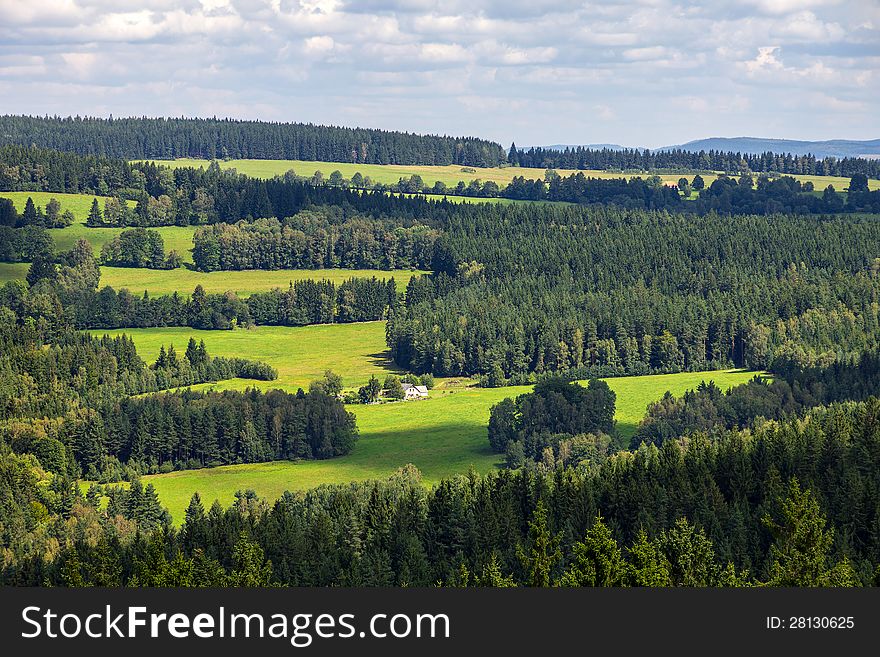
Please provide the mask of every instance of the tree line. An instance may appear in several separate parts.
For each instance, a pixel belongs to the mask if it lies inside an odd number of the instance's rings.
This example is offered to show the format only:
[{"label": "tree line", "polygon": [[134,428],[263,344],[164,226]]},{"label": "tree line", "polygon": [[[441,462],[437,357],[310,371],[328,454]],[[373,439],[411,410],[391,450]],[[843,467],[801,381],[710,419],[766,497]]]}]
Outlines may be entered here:
[{"label": "tree line", "polygon": [[140,228],[124,229],[101,247],[101,263],[109,266],[160,269],[175,269],[181,266],[182,258],[174,249],[166,255],[163,236],[157,231]]},{"label": "tree line", "polygon": [[511,165],[524,167],[593,170],[639,171],[679,170],[698,171],[722,171],[737,175],[744,173],[771,173],[849,177],[855,174],[864,174],[873,179],[880,179],[880,165],[876,160],[850,157],[842,158],[828,157],[819,159],[812,155],[797,155],[768,152],[757,154],[718,151],[714,150],[693,152],[679,149],[652,151],[645,149],[596,149],[585,147],[577,147],[560,150],[540,148],[518,149],[514,142],[508,153],[508,161]]},{"label": "tree line", "polygon": [[[829,184],[820,196],[814,194],[813,182],[802,183],[789,176],[774,178],[759,176],[757,180],[746,174],[739,177],[720,176],[707,187],[698,174],[692,182],[682,177],[676,186],[665,184],[659,176],[609,179],[589,177],[580,172],[563,177],[551,171],[546,180],[515,177],[504,189],[468,186],[465,195],[498,197],[522,200],[565,202],[583,204],[611,204],[633,209],[665,209],[671,211],[704,214],[713,211],[725,214],[771,214],[775,213],[828,214],[847,212],[880,212],[880,190],[869,191],[866,177],[862,174],[853,175],[845,199]],[[699,195],[691,200],[692,190],[697,190]]]},{"label": "tree line", "polygon": [[151,227],[169,225],[196,225],[265,217],[288,217],[311,206],[335,206],[340,214],[363,213],[411,220],[423,216],[429,203],[422,198],[394,197],[381,191],[367,192],[323,185],[315,186],[291,173],[268,180],[249,178],[231,170],[222,171],[216,161],[206,168],[183,167],[174,169],[148,162],[135,163],[104,156],[81,155],[33,147],[8,145],[0,147],[0,189],[7,191],[35,191],[99,195],[106,197],[103,208],[94,202],[86,223],[94,227]]},{"label": "tree line", "polygon": [[380,164],[497,166],[505,160],[505,152],[499,144],[478,138],[412,134],[406,132],[307,124],[208,118],[158,118],[136,117],[117,118],[2,115],[0,119],[0,144],[32,145],[86,155],[96,155],[128,159],[163,159],[186,158],[211,159],[269,159],[310,160]]},{"label": "tree line", "polygon": [[29,196],[26,200],[22,213],[18,212],[13,201],[7,198],[0,198],[0,229],[8,227],[12,228],[27,226],[41,226],[47,228],[64,228],[74,223],[74,216],[70,210],[62,211],[60,202],[54,197],[50,199],[44,208],[35,204],[33,198]]},{"label": "tree line", "polygon": [[99,289],[85,290],[66,300],[64,309],[72,324],[81,329],[143,328],[181,326],[205,330],[227,330],[258,325],[297,326],[382,320],[399,303],[394,279],[386,281],[373,278],[352,278],[337,284],[331,281],[306,279],[293,282],[284,290],[277,288],[242,298],[232,292],[207,294],[200,284],[189,297],[178,294],[150,296],[146,291],[141,295],[134,295],[126,288],[116,290],[109,286]]},{"label": "tree line", "polygon": [[403,226],[396,222],[351,216],[340,222],[322,211],[305,211],[283,220],[267,219],[231,224],[217,224],[197,229],[194,237],[193,259],[196,267],[203,271],[255,269],[317,269],[337,267],[359,269],[422,269],[430,267],[434,254],[434,243],[440,234],[437,230],[424,225]]},{"label": "tree line", "polygon": [[538,383],[532,392],[503,400],[491,408],[488,429],[489,443],[495,453],[505,453],[508,467],[520,468],[526,459],[552,464],[557,462],[567,465],[573,465],[608,452],[611,436],[614,432],[616,395],[603,380],[592,379],[586,387],[557,378],[550,378]]},{"label": "tree line", "polygon": [[102,472],[106,470],[105,460],[113,459],[148,470],[188,469],[240,463],[251,463],[275,460],[326,459],[350,453],[358,436],[354,416],[334,397],[315,391],[292,394],[279,390],[262,391],[250,389],[246,391],[201,392],[181,391],[118,400],[102,415],[105,437],[96,445],[79,445],[81,465],[85,471]]},{"label": "tree line", "polygon": [[661,444],[666,441],[697,432],[714,432],[737,428],[749,428],[755,421],[780,420],[799,416],[807,409],[835,402],[851,400],[864,400],[880,389],[880,352],[869,352],[855,358],[847,358],[809,367],[803,367],[789,360],[782,360],[774,365],[772,381],[756,376],[751,382],[723,391],[710,380],[676,398],[668,392],[659,400],[650,404],[632,440],[632,448],[637,448],[641,443]]}]

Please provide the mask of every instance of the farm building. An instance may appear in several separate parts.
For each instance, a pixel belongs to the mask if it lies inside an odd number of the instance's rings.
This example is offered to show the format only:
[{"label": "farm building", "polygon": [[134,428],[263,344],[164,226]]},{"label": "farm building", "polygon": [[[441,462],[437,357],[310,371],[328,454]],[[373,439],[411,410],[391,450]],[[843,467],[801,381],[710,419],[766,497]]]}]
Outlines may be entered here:
[{"label": "farm building", "polygon": [[428,390],[426,386],[420,385],[415,385],[407,383],[403,383],[402,386],[405,396],[405,400],[411,400],[424,398],[428,398]]}]

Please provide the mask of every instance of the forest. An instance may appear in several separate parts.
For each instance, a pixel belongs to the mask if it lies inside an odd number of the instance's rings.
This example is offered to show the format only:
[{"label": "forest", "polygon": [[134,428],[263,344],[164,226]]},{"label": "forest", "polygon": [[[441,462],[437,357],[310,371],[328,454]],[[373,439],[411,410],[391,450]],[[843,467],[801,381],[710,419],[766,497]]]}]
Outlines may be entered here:
[{"label": "forest", "polygon": [[785,356],[807,365],[841,353],[859,353],[877,346],[878,299],[877,222],[866,216],[720,215],[711,212],[702,218],[663,212],[577,207],[467,206],[450,215],[436,250],[433,276],[412,278],[407,288],[406,303],[389,317],[387,336],[394,359],[403,368],[442,376],[483,375],[485,386],[528,382],[532,374],[568,372],[572,378],[669,372],[741,366],[762,370]]},{"label": "forest", "polygon": [[477,138],[411,134],[404,132],[295,123],[286,123],[224,119],[150,118],[44,117],[4,115],[0,117],[0,144],[24,144],[81,154],[130,159],[162,159],[185,158],[212,159],[266,159],[309,160],[387,164],[495,166],[505,160],[504,149],[498,144]]},{"label": "forest", "polygon": [[294,326],[382,320],[389,311],[398,305],[398,297],[394,280],[383,281],[375,278],[352,278],[338,285],[328,280],[300,280],[291,283],[287,289],[276,289],[242,298],[232,292],[207,294],[199,284],[189,297],[178,294],[150,296],[146,291],[142,296],[133,295],[125,287],[117,291],[107,285],[99,289],[82,290],[74,297],[66,299],[65,311],[73,326],[83,329],[143,328],[175,326],[187,326],[197,329],[229,330],[259,325]]},{"label": "forest", "polygon": [[[98,194],[84,229],[123,228],[97,255],[87,240],[56,254],[51,228],[66,221],[58,208],[0,205],[0,259],[31,262],[26,278],[0,288],[0,583],[16,585],[565,586],[847,586],[880,584],[880,364],[880,225],[866,171],[852,170],[846,197],[784,177],[723,177],[700,189],[696,176],[674,188],[650,179],[599,181],[580,175],[514,183],[572,203],[455,204],[307,182],[291,174],[264,181],[227,171],[129,163],[95,145],[117,123],[42,119],[33,125],[37,144],[77,143],[80,154],[16,145],[0,146],[0,187],[8,190]],[[83,329],[171,326],[226,330],[261,324],[291,326],[384,319],[388,352],[408,383],[423,375],[461,378],[485,387],[535,383],[533,390],[500,402],[490,411],[484,436],[509,467],[481,475],[472,472],[426,487],[412,466],[389,479],[287,493],[272,504],[243,489],[228,508],[193,498],[181,527],[174,524],[143,476],[224,465],[337,458],[357,449],[358,425],[338,387],[319,383],[296,392],[187,390],[181,388],[235,378],[272,382],[279,374],[264,362],[215,356],[193,338],[182,353],[164,345],[153,363],[143,359],[129,337],[90,336]],[[203,271],[348,268],[423,269],[400,290],[393,279],[305,280],[247,297],[194,290],[158,297],[100,286],[100,263],[134,267],[179,267],[151,226],[196,225],[192,265]],[[651,405],[629,444],[621,444],[613,419],[619,401],[602,377],[733,368],[767,370],[769,375],[725,392],[710,381],[679,397],[668,395]],[[271,124],[135,123],[127,126],[146,143],[185,149],[221,135],[282,134]],[[383,387],[374,375],[358,394],[364,402],[376,401]],[[826,164],[782,159],[771,171]],[[171,136],[190,129],[193,142],[179,143]],[[11,134],[29,124],[5,117]],[[385,388],[403,391],[396,375]]]},{"label": "forest", "polygon": [[278,391],[206,393],[181,392],[142,397],[136,395],[232,378],[274,380],[278,373],[268,365],[240,358],[211,357],[203,343],[191,339],[184,354],[177,354],[172,346],[162,348],[154,364],[145,363],[127,336],[98,338],[75,331],[66,320],[56,296],[41,283],[29,291],[13,282],[0,289],[0,439],[18,453],[30,453],[40,459],[41,466],[63,478],[107,478],[116,481],[134,472],[291,458],[327,458],[349,452],[357,435],[354,419],[337,398],[320,389],[294,395]]},{"label": "forest", "polygon": [[[809,182],[803,184],[789,176],[774,178],[759,176],[756,181],[751,175],[745,174],[737,178],[721,176],[705,188],[701,176],[694,176],[693,181],[681,177],[677,187],[664,184],[658,176],[652,178],[608,179],[585,177],[583,172],[564,177],[549,175],[549,181],[529,180],[518,177],[496,195],[505,198],[524,200],[560,201],[582,204],[612,204],[633,209],[666,209],[671,211],[704,214],[712,211],[725,214],[772,214],[776,213],[827,214],[846,212],[880,212],[880,190],[869,191],[866,176],[859,173],[852,176],[845,201],[832,185],[828,185],[820,197],[813,194],[813,184]],[[695,199],[689,200],[694,189],[699,194]]]},{"label": "forest", "polygon": [[431,266],[434,255],[434,244],[440,232],[425,225],[403,226],[393,221],[354,216],[340,220],[328,212],[304,211],[286,219],[264,219],[233,224],[216,224],[198,229],[194,237],[193,260],[200,271],[255,269],[312,269],[337,268],[394,270],[399,269],[425,269]]},{"label": "forest", "polygon": [[876,393],[880,386],[880,353],[868,352],[856,358],[839,360],[827,365],[803,367],[789,360],[782,360],[774,365],[772,382],[756,376],[751,382],[723,391],[711,382],[705,383],[677,398],[667,393],[663,398],[649,405],[647,412],[632,440],[632,449],[645,442],[660,445],[665,441],[698,432],[750,427],[757,420],[783,420],[801,415],[807,409],[830,403],[852,400],[861,401]]},{"label": "forest", "polygon": [[0,119],[0,145],[13,144],[39,147],[80,154],[129,159],[265,159],[346,162],[369,164],[458,165],[477,167],[493,167],[505,164],[540,169],[555,168],[564,169],[631,171],[685,170],[692,171],[722,171],[737,175],[745,171],[769,173],[824,175],[848,177],[860,173],[874,179],[880,178],[880,162],[863,158],[816,158],[812,155],[798,156],[768,152],[758,155],[734,152],[630,149],[615,150],[580,147],[553,150],[540,147],[519,150],[513,143],[506,154],[501,144],[473,137],[455,137],[296,123],[279,123],[225,119],[54,117],[3,115]]},{"label": "forest", "polygon": [[758,155],[746,153],[725,152],[712,150],[694,152],[675,149],[652,151],[645,149],[618,149],[578,147],[555,150],[534,147],[527,149],[518,149],[514,142],[508,153],[508,161],[511,165],[524,167],[593,170],[642,171],[676,170],[721,171],[737,175],[744,172],[823,175],[849,177],[855,174],[863,174],[873,179],[880,178],[880,161],[863,158],[829,158],[819,159],[811,155],[797,155],[767,152]]}]

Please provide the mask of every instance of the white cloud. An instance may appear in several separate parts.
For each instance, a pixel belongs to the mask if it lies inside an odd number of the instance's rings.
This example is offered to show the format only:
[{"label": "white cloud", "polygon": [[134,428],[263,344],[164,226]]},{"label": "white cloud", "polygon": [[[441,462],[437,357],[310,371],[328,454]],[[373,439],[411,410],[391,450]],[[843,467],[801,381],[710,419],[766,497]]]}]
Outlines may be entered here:
[{"label": "white cloud", "polygon": [[757,56],[752,60],[742,63],[749,74],[758,74],[767,71],[781,70],[783,67],[782,62],[776,57],[780,46],[765,46],[759,48]]}]

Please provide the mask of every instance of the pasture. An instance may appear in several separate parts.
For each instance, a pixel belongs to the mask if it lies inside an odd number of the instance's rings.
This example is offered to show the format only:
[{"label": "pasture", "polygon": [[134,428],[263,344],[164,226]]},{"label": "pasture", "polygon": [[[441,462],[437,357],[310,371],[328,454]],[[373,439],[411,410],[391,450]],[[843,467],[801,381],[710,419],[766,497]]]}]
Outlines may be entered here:
[{"label": "pasture", "polygon": [[[243,159],[218,162],[222,169],[234,168],[240,173],[259,178],[269,178],[283,174],[292,169],[299,176],[310,176],[319,171],[324,174],[325,180],[336,169],[348,180],[357,172],[385,184],[396,183],[402,177],[409,177],[415,174],[421,176],[425,184],[433,185],[437,180],[453,187],[460,181],[467,183],[473,180],[494,181],[501,187],[506,186],[515,176],[522,176],[528,179],[544,178],[544,169],[517,167],[470,168],[474,171],[464,171],[465,167],[458,165],[431,166],[360,164],[317,161],[283,160],[259,160]],[[818,191],[832,184],[838,192],[848,187],[849,179],[841,177],[797,175],[793,177],[803,182],[812,181]],[[605,179],[637,176],[646,177],[649,173],[627,173],[592,170],[583,170],[585,176]],[[156,162],[169,167],[208,167],[210,160],[178,159]],[[693,179],[693,174],[665,173],[659,175],[664,182],[674,184],[683,176]],[[718,177],[714,174],[704,172],[702,176],[708,186]],[[579,172],[577,170],[557,169],[558,174],[564,176]],[[880,189],[880,180],[869,180],[869,189]],[[484,201],[493,199],[468,199]]]},{"label": "pasture", "polygon": [[[98,198],[102,211],[105,197],[81,194],[65,194],[49,192],[0,192],[0,197],[12,199],[18,211],[23,211],[27,198],[31,197],[36,205],[44,207],[51,198],[56,198],[61,205],[62,212],[69,209],[77,220],[67,228],[50,229],[48,233],[52,236],[57,251],[67,251],[81,238],[92,244],[94,252],[99,255],[102,246],[121,232],[122,228],[87,228],[85,224],[93,199]],[[163,236],[166,252],[177,249],[184,262],[192,263],[191,249],[195,227],[168,226],[153,228]],[[129,205],[134,206],[134,201],[128,201]]]},{"label": "pasture", "polygon": [[134,293],[142,293],[145,289],[152,296],[171,294],[176,291],[184,295],[191,293],[197,285],[202,285],[207,293],[221,293],[232,291],[243,297],[277,288],[286,289],[291,282],[309,279],[326,279],[338,284],[353,277],[386,279],[395,278],[399,290],[403,290],[411,276],[427,272],[404,270],[389,271],[377,270],[327,269],[307,270],[274,270],[270,271],[256,270],[203,272],[182,268],[171,270],[159,270],[113,267],[102,267],[100,286],[110,285],[116,289],[127,288]]},{"label": "pasture", "polygon": [[[428,400],[348,407],[356,414],[361,437],[351,455],[325,461],[277,462],[229,466],[146,477],[153,484],[178,523],[193,492],[199,491],[206,505],[217,499],[227,505],[237,490],[250,488],[271,501],[287,490],[310,488],[325,483],[346,483],[352,481],[387,477],[403,464],[412,463],[421,470],[428,486],[451,475],[466,473],[470,468],[482,473],[498,467],[501,457],[490,452],[485,436],[490,407],[502,399],[530,391],[530,386],[487,389],[473,387],[470,380],[439,379]],[[205,340],[209,352],[216,355],[243,356],[267,362],[280,370],[277,382],[256,382],[236,379],[198,388],[241,389],[255,385],[264,388],[278,387],[290,391],[306,386],[329,368],[343,376],[346,389],[362,385],[373,373],[381,379],[389,373],[399,373],[390,361],[384,341],[384,322],[296,327],[261,327],[251,330],[223,331],[201,331],[185,328],[122,330],[110,332],[131,334],[142,357],[149,361],[156,358],[160,345],[172,343],[181,352],[190,336]],[[607,379],[617,396],[617,426],[623,443],[631,437],[649,402],[659,398],[668,390],[678,395],[704,381],[714,380],[722,389],[748,381],[755,373],[742,371],[707,372]]]},{"label": "pasture", "polygon": [[161,346],[172,344],[180,354],[185,350],[189,337],[205,341],[209,354],[221,356],[238,356],[262,361],[275,367],[279,373],[278,380],[271,382],[256,382],[237,379],[219,384],[226,388],[243,388],[256,383],[263,387],[275,387],[294,392],[300,387],[307,388],[310,382],[322,376],[328,367],[341,375],[347,388],[359,387],[367,382],[372,374],[381,378],[395,370],[390,361],[385,343],[385,322],[366,322],[352,324],[315,325],[300,327],[259,326],[254,328],[229,331],[198,330],[185,327],[152,329],[123,329],[111,331],[94,331],[95,334],[127,334],[133,338],[140,354],[145,360],[152,361],[157,357]]}]

